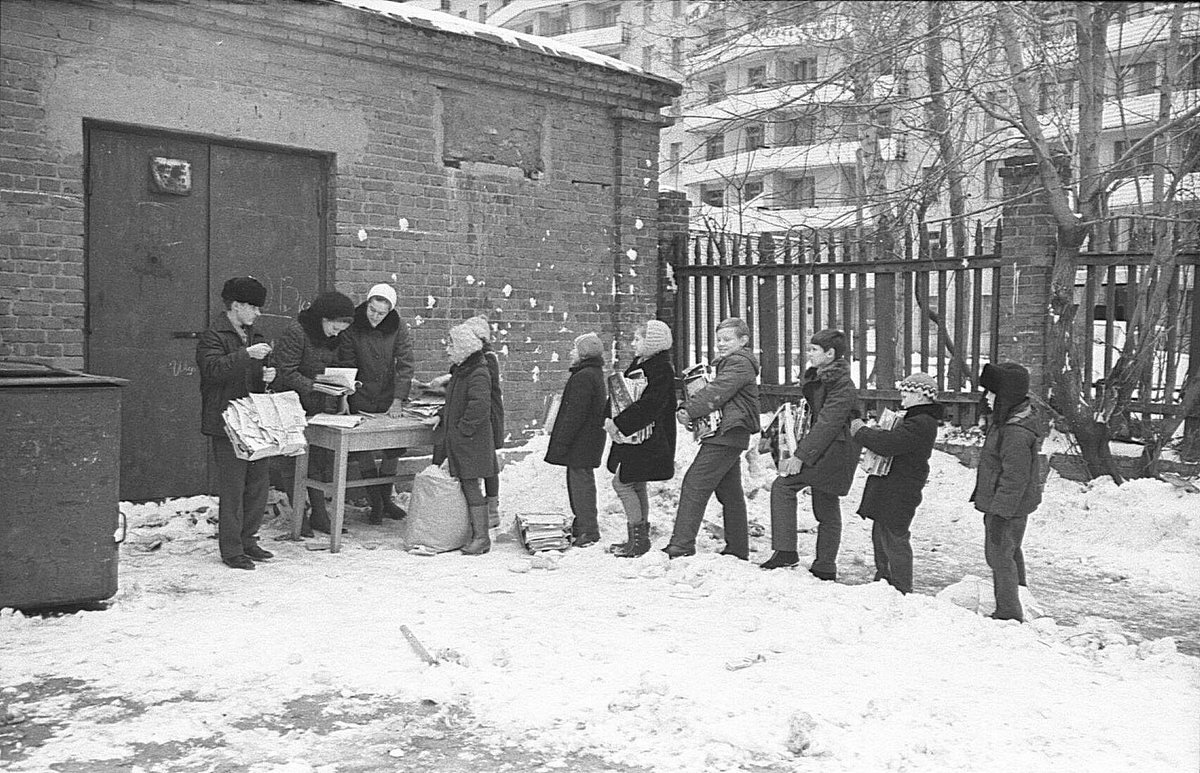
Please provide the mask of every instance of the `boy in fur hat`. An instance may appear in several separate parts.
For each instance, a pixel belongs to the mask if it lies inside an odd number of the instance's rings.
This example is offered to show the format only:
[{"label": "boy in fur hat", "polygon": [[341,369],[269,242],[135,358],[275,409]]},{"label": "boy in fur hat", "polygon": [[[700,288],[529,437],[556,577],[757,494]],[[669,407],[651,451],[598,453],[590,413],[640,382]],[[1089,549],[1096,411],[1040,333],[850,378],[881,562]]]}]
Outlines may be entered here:
[{"label": "boy in fur hat", "polygon": [[586,333],[575,338],[571,354],[570,376],[566,382],[545,458],[546,463],[567,467],[567,490],[574,519],[572,527],[572,543],[577,547],[586,547],[600,540],[594,470],[600,465],[606,436],[604,426],[607,410],[607,393],[604,376],[603,344],[595,333]]},{"label": "boy in fur hat", "polygon": [[978,382],[990,412],[987,430],[977,469],[976,486],[970,498],[977,510],[983,513],[985,529],[985,557],[992,570],[996,605],[993,618],[1024,621],[1018,587],[1027,585],[1022,545],[1028,517],[1040,504],[1042,493],[1039,456],[1042,434],[1041,425],[1028,395],[1030,379],[1028,370],[1015,362],[985,364]]},{"label": "boy in fur hat", "polygon": [[905,595],[913,591],[913,559],[909,528],[922,497],[922,490],[928,479],[930,459],[944,407],[937,401],[937,384],[933,377],[918,371],[897,384],[904,413],[899,424],[888,430],[868,426],[858,417],[850,421],[850,433],[857,442],[878,454],[893,458],[887,475],[868,475],[858,514],[873,521],[872,540],[876,571],[875,580],[884,580]]}]

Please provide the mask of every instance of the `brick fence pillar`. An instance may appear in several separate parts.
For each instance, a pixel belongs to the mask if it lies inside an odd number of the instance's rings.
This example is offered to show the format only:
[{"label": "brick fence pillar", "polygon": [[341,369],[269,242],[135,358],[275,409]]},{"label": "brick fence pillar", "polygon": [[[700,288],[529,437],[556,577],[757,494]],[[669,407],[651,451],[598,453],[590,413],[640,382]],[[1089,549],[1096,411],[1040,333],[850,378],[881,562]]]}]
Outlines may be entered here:
[{"label": "brick fence pillar", "polygon": [[999,361],[1015,361],[1029,369],[1031,377],[1031,393],[1047,398],[1049,385],[1047,377],[1050,284],[1057,229],[1032,155],[1006,158],[999,173],[1003,181],[1002,252],[1004,260],[999,287],[994,288],[993,299],[999,306],[998,355]]},{"label": "brick fence pillar", "polygon": [[675,341],[680,343],[682,331],[676,329],[676,304],[677,286],[673,271],[675,265],[682,264],[686,257],[690,205],[685,193],[680,191],[660,191],[658,197],[658,295],[656,311],[656,318],[665,322],[672,327]]}]

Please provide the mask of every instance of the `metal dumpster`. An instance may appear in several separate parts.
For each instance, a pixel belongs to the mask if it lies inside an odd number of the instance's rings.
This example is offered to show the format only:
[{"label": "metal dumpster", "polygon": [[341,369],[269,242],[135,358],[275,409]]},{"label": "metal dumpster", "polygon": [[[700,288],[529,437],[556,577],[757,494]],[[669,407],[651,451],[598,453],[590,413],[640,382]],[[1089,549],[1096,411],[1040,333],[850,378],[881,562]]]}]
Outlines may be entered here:
[{"label": "metal dumpster", "polygon": [[79,604],[107,599],[117,591],[118,548],[124,529],[119,512],[121,388],[127,380],[79,373],[29,361],[0,360],[0,607],[27,609]]}]

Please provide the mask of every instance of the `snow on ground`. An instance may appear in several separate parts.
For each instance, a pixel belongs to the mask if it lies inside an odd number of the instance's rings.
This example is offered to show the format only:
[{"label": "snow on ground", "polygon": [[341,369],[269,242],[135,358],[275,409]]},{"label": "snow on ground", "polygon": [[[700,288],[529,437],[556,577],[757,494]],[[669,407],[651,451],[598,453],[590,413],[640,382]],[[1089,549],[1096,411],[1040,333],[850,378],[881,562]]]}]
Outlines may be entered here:
[{"label": "snow on ground", "polygon": [[[348,749],[328,750],[352,729],[339,724],[324,735],[280,728],[262,720],[299,696],[427,700],[472,711],[484,743],[557,755],[591,751],[612,765],[633,765],[656,771],[997,771],[1197,770],[1200,762],[1200,660],[1177,653],[1171,639],[1135,643],[1115,632],[1059,625],[1049,616],[1024,625],[996,622],[929,595],[899,596],[883,584],[820,583],[804,571],[766,571],[717,553],[723,543],[706,527],[695,557],[670,562],[657,550],[639,560],[620,560],[597,548],[571,550],[536,570],[516,541],[499,541],[487,556],[416,556],[404,552],[398,524],[370,527],[356,517],[339,555],[272,538],[286,530],[282,521],[265,526],[263,543],[278,556],[253,572],[231,571],[219,563],[210,521],[214,501],[201,497],[148,505],[124,505],[132,531],[122,553],[120,590],[109,610],[46,618],[0,613],[0,698],[13,711],[64,723],[64,729],[9,766],[12,771],[40,771],[88,760],[136,762],[137,743],[178,741],[197,745],[170,770],[200,769],[203,741],[215,738],[260,773],[387,769],[388,748],[360,747],[358,755],[378,755],[379,767],[349,767]],[[1027,540],[1058,560],[1101,560],[1147,583],[1163,583],[1200,595],[1200,498],[1156,481],[1076,484],[1051,475],[1044,505],[1031,520]],[[932,477],[914,531],[938,532],[946,550],[982,551],[982,521],[967,502],[974,472],[935,452]],[[542,462],[546,439],[536,438],[524,460],[506,467],[501,479],[505,527],[516,512],[566,511],[565,472]],[[144,712],[122,712],[115,701],[68,712],[63,702],[22,703],[16,686],[53,676],[78,679],[143,704]],[[768,529],[753,540],[758,561],[769,556],[769,458],[752,456],[744,472],[752,520]],[[682,436],[676,481],[652,487],[654,546],[666,544],[681,476],[697,447]],[[869,525],[853,515],[864,482],[861,475],[844,503],[843,567],[870,562]],[[605,543],[624,534],[623,516],[603,470],[597,476]],[[406,624],[441,662],[427,667],[414,653],[399,630]],[[801,526],[813,526],[808,501],[801,498]],[[405,739],[398,734],[389,751],[403,756]],[[800,550],[812,553],[812,535],[802,533]],[[721,522],[715,500],[707,518]]]}]

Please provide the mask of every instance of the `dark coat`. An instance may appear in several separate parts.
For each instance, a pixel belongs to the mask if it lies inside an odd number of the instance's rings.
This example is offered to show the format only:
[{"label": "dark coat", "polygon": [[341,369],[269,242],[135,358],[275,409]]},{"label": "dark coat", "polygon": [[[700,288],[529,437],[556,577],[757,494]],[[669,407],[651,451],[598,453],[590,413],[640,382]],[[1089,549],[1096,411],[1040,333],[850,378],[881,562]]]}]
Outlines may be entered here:
[{"label": "dark coat", "polygon": [[978,511],[1007,518],[1026,516],[1034,511],[1040,505],[1042,494],[1042,483],[1039,457],[1041,438],[1040,424],[1030,404],[1026,402],[1015,407],[1006,421],[995,424],[988,429],[978,463],[975,488],[970,499]]},{"label": "dark coat", "polygon": [[686,400],[682,407],[692,421],[716,409],[721,409],[722,417],[716,434],[704,439],[702,443],[748,448],[750,435],[761,432],[759,392],[757,381],[760,365],[752,353],[745,348],[741,348],[715,361],[716,374],[712,381]]},{"label": "dark coat", "polygon": [[816,489],[838,496],[845,496],[853,480],[861,449],[849,432],[849,422],[859,411],[858,394],[850,375],[849,363],[842,358],[819,368],[810,367],[805,371],[802,383],[802,392],[810,410],[811,428],[798,444],[796,456],[803,463],[799,478]]},{"label": "dark coat", "polygon": [[643,360],[635,359],[624,371],[625,377],[644,376],[647,382],[644,390],[636,401],[612,418],[620,432],[625,435],[631,435],[653,423],[652,435],[640,444],[611,443],[607,464],[608,471],[619,474],[621,482],[628,483],[671,479],[675,473],[674,461],[676,442],[676,403],[674,387],[675,375],[669,351],[661,351]]},{"label": "dark coat", "polygon": [[341,334],[336,357],[337,365],[358,368],[357,380],[362,383],[349,398],[349,408],[356,412],[381,413],[388,411],[395,400],[406,400],[409,394],[414,370],[414,361],[409,327],[394,310],[390,311],[377,326],[372,326],[367,317],[368,302],[357,306],[353,324]]},{"label": "dark coat", "polygon": [[603,370],[603,360],[599,357],[587,357],[572,366],[552,429],[545,461],[550,464],[569,467],[593,469],[600,466],[606,437],[603,425],[607,412],[606,407],[607,395]]},{"label": "dark coat", "polygon": [[341,336],[328,337],[324,334],[321,318],[307,309],[300,312],[296,320],[288,325],[282,334],[272,355],[272,361],[277,370],[277,391],[295,391],[299,396],[302,406],[307,414],[326,412],[337,413],[339,406],[339,398],[313,390],[314,379],[329,366],[336,366],[336,356]]},{"label": "dark coat", "polygon": [[866,518],[870,518],[897,531],[907,530],[922,499],[922,490],[929,477],[929,461],[944,412],[943,405],[936,403],[914,405],[907,409],[900,423],[891,430],[868,427],[863,428],[853,436],[861,445],[881,455],[892,457],[891,469],[886,476],[872,475],[868,476],[858,514]]},{"label": "dark coat", "polygon": [[504,405],[500,379],[500,366],[498,357],[491,347],[490,343],[484,341],[483,346],[484,357],[489,371],[491,386],[491,408],[490,415],[495,449],[499,449],[503,447],[506,437],[504,421]]},{"label": "dark coat", "polygon": [[451,368],[451,377],[447,387],[446,401],[441,411],[439,424],[434,432],[434,448],[433,463],[438,464],[448,458],[450,476],[461,480],[487,477],[498,473],[490,421],[490,379],[483,352],[475,352],[461,363]]},{"label": "dark coat", "polygon": [[231,400],[242,398],[251,393],[261,393],[266,390],[261,376],[265,361],[252,359],[246,351],[249,346],[267,342],[264,336],[251,328],[246,328],[247,342],[243,342],[226,315],[222,313],[197,341],[196,360],[199,371],[202,409],[201,432],[206,435],[226,437],[222,415]]}]

